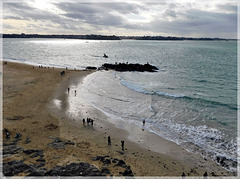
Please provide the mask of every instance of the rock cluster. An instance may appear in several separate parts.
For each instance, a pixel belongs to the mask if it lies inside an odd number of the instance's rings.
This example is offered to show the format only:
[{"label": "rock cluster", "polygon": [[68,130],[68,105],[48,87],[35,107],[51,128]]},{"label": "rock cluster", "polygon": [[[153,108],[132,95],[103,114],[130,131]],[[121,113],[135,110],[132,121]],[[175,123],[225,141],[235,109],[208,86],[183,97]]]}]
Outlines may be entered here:
[{"label": "rock cluster", "polygon": [[102,65],[102,68],[108,69],[112,69],[118,71],[124,72],[125,71],[131,71],[146,72],[144,71],[149,72],[155,72],[159,69],[157,67],[149,64],[148,63],[143,65],[141,64],[132,64],[124,63],[108,64],[106,63]]},{"label": "rock cluster", "polygon": [[[94,166],[86,162],[72,163],[62,166],[56,166],[49,170],[45,168],[46,161],[44,158],[44,151],[36,149],[25,149],[19,146],[18,147],[18,142],[23,139],[19,132],[14,138],[10,139],[10,133],[6,128],[4,131],[6,134],[6,140],[3,141],[3,158],[9,158],[3,162],[3,172],[4,176],[15,176],[24,174],[26,176],[101,176],[112,175],[108,167],[110,164],[114,164],[117,167],[121,167],[126,170],[120,174],[124,176],[133,176],[132,170],[129,165],[128,167],[125,162],[121,160],[107,156],[97,156],[91,159],[94,161],[98,160],[105,165],[100,170]],[[57,149],[64,149],[68,145],[75,145],[75,143],[70,141],[65,141],[57,137],[49,137],[54,140],[47,146]],[[10,160],[12,155],[20,155],[25,155],[25,159],[21,160]],[[24,143],[27,144],[31,142],[30,137],[27,137]],[[26,158],[31,158],[31,164],[26,163]]]},{"label": "rock cluster", "polygon": [[90,163],[81,162],[79,163],[72,163],[68,165],[64,166],[57,166],[52,169],[48,171],[43,175],[47,176],[105,176],[101,171],[92,165],[88,164]]},{"label": "rock cluster", "polygon": [[65,145],[75,145],[75,143],[70,141],[64,141],[57,137],[52,137],[53,140],[54,138],[53,142],[49,143],[48,146],[50,146],[55,149],[64,149],[65,147]]},{"label": "rock cluster", "polygon": [[[29,149],[25,150],[21,147],[17,145],[19,140],[22,140],[19,132],[14,139],[10,141],[10,139],[5,140],[3,144],[3,158],[11,157],[13,155],[22,153],[26,155],[34,160],[33,164],[28,164],[24,163],[24,160],[14,160],[6,162],[3,162],[3,174],[6,176],[16,176],[21,173],[25,173],[26,176],[105,176],[106,170],[104,173],[92,165],[83,162],[77,163],[72,163],[68,165],[62,166],[57,166],[48,171],[45,167],[44,169],[45,163],[44,155],[43,150]],[[70,141],[64,141],[56,137],[52,137],[53,142],[48,145],[56,149],[64,149],[66,145],[76,145]],[[29,137],[26,138],[27,143],[30,143],[31,141]],[[9,132],[6,128],[5,132]]]},{"label": "rock cluster", "polygon": [[118,174],[120,174],[124,176],[134,176],[130,166],[126,165],[126,164],[123,160],[115,158],[113,158],[109,156],[97,156],[92,158],[93,161],[99,161],[103,163],[105,167],[102,170],[103,173],[106,174],[110,174],[110,172],[107,168],[106,166],[111,165],[109,164],[114,164],[114,167],[120,167],[125,169],[125,171]]}]

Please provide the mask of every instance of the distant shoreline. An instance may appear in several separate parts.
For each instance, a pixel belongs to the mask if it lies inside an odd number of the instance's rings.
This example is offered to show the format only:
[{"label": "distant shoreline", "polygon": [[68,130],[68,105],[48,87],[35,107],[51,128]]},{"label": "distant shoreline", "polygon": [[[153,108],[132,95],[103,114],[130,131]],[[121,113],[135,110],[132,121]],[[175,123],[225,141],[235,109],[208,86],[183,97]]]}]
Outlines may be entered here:
[{"label": "distant shoreline", "polygon": [[122,40],[126,39],[139,40],[148,40],[167,41],[181,41],[185,40],[210,41],[236,41],[239,39],[234,39],[214,38],[203,38],[184,37],[164,36],[121,36],[109,35],[111,36],[105,35],[97,35],[93,34],[89,35],[63,35],[55,34],[49,35],[31,34],[27,34],[21,33],[23,34],[2,34],[2,38],[50,38],[69,39],[76,39],[95,40]]}]

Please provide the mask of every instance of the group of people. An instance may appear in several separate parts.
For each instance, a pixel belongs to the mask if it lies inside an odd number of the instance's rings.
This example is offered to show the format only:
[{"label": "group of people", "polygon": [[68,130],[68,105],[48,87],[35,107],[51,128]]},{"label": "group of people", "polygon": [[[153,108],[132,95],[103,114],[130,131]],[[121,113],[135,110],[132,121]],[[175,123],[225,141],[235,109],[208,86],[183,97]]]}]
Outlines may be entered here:
[{"label": "group of people", "polygon": [[[93,127],[93,122],[94,120],[90,118],[87,118],[85,121],[85,118],[83,118],[83,126],[86,127],[85,123],[86,123],[87,120],[87,124],[89,125],[89,122]],[[126,142],[122,141],[121,142],[122,151],[124,151],[124,143]],[[108,138],[108,145],[111,145],[111,139],[109,135]]]},{"label": "group of people", "polygon": [[[77,91],[75,89],[74,91],[75,97],[77,95]],[[70,90],[69,86],[67,90],[68,92],[69,95]]]},{"label": "group of people", "polygon": [[87,120],[87,124],[89,125],[90,123],[93,127],[93,124],[94,120],[90,118],[87,118],[85,121],[85,118],[83,118],[83,124],[85,128],[85,124]]},{"label": "group of people", "polygon": [[[86,124],[86,120],[87,120],[87,121],[88,126],[90,122],[93,127],[93,122],[94,120],[90,118],[87,118],[85,121],[85,118],[83,118],[83,126],[86,127],[85,122]],[[111,138],[112,137],[108,136],[108,145],[111,145]],[[124,151],[124,143],[126,142],[122,141],[121,142],[122,151]],[[145,124],[145,120],[143,120],[143,127]]]},{"label": "group of people", "polygon": [[[124,152],[124,141],[121,141],[122,152],[123,150]],[[109,135],[108,138],[108,145],[111,145],[111,139]]]}]

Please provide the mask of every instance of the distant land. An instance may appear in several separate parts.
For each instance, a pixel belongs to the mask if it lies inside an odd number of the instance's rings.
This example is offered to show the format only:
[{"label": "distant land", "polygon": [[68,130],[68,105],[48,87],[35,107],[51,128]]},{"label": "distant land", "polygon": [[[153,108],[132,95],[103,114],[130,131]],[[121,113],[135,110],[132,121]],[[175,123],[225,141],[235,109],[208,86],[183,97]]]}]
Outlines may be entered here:
[{"label": "distant land", "polygon": [[215,38],[199,38],[185,37],[161,36],[119,36],[111,35],[113,36],[99,35],[93,35],[95,34],[87,35],[59,35],[55,34],[49,35],[31,34],[27,34],[21,33],[23,34],[2,34],[2,37],[5,38],[51,38],[70,39],[79,39],[98,40],[120,40],[124,39],[141,40],[176,40],[209,40],[207,41],[222,40],[226,41],[231,40],[236,40],[238,39],[233,39]]}]

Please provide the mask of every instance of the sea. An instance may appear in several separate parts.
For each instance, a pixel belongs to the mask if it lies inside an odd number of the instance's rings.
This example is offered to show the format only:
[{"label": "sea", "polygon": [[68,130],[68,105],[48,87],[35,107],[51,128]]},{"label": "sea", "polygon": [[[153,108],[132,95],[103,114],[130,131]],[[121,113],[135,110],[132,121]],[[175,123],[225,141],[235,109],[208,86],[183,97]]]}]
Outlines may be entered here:
[{"label": "sea", "polygon": [[[3,60],[25,63],[38,66],[40,65],[45,66],[74,69],[84,69],[88,66],[100,67],[103,63],[132,63],[149,64],[157,66],[159,70],[153,73],[147,72],[132,72],[98,71],[87,76],[81,85],[81,90],[82,98],[92,105],[106,114],[112,119],[121,121],[127,124],[142,127],[142,121],[145,120],[144,130],[154,133],[185,148],[187,151],[200,154],[205,158],[213,160],[220,165],[230,171],[236,171],[237,167],[237,112],[238,108],[237,103],[237,41],[152,41],[130,40],[120,40],[112,41],[68,39],[11,39],[3,38]],[[107,54],[108,58],[103,58],[103,53]]]}]

